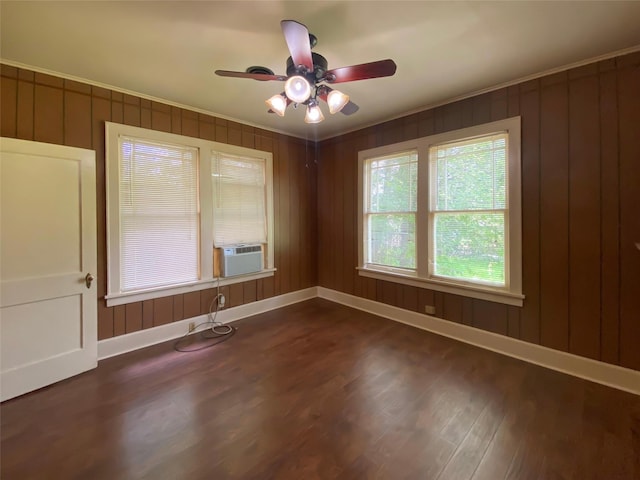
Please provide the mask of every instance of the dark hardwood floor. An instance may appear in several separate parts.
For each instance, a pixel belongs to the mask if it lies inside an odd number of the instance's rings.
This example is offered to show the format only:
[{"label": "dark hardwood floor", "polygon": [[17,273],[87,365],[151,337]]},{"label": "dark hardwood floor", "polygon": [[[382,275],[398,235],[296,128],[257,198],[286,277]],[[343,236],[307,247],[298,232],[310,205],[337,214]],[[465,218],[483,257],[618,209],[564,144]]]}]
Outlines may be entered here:
[{"label": "dark hardwood floor", "polygon": [[170,342],[100,362],[97,369],[1,405],[1,475],[3,480],[42,479],[362,479],[369,478],[392,479],[640,479],[640,397],[558,373],[319,299],[315,299],[237,322],[238,332],[229,341],[194,353],[175,353]]}]

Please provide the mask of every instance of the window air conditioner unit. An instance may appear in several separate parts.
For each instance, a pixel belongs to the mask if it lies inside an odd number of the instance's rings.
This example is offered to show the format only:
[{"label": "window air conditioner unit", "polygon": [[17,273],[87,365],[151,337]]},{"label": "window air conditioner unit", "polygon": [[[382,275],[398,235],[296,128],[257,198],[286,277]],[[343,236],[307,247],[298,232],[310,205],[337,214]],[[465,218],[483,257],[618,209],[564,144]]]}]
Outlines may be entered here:
[{"label": "window air conditioner unit", "polygon": [[237,245],[233,246],[223,247],[222,277],[229,277],[257,272],[261,271],[263,266],[262,251],[261,245]]}]

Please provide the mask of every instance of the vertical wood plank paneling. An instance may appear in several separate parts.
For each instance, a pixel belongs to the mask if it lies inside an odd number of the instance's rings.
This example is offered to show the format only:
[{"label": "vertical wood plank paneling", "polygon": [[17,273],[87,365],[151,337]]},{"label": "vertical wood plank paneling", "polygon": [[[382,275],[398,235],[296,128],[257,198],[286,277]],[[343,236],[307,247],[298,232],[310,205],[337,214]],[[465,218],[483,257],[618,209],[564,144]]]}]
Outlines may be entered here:
[{"label": "vertical wood plank paneling", "polygon": [[542,78],[541,103],[541,126],[540,139],[541,183],[544,187],[541,193],[540,221],[541,257],[541,343],[545,346],[564,351],[568,351],[569,335],[569,313],[568,296],[569,280],[568,261],[569,253],[568,230],[568,184],[569,176],[568,153],[568,101],[566,72]]},{"label": "vertical wood plank paneling", "polygon": [[208,140],[215,141],[215,119],[209,115],[199,114],[198,121],[198,129],[200,138]]},{"label": "vertical wood plank paneling", "polygon": [[275,294],[275,280],[273,276],[272,277],[268,277],[263,279],[263,286],[262,290],[263,298],[270,298],[274,296]]},{"label": "vertical wood plank paneling", "polygon": [[257,300],[257,282],[255,280],[251,281],[243,282],[243,304],[254,302]]},{"label": "vertical wood plank paneling", "polygon": [[462,113],[462,102],[458,101],[444,106],[443,109],[443,130],[447,131],[459,129],[463,126]]},{"label": "vertical wood plank paneling", "polygon": [[290,280],[289,276],[290,268],[291,248],[290,241],[290,231],[285,226],[289,224],[290,214],[290,198],[289,194],[290,184],[289,159],[289,150],[287,142],[281,139],[279,143],[279,164],[278,179],[279,191],[278,208],[280,217],[279,240],[280,264],[278,267],[280,272],[279,276],[279,285],[280,289],[276,294],[282,294],[290,291]]},{"label": "vertical wood plank paneling", "polygon": [[329,271],[326,264],[326,255],[329,251],[329,242],[328,237],[330,230],[329,207],[329,186],[332,179],[328,166],[331,153],[330,146],[327,144],[320,149],[318,157],[318,190],[317,211],[318,233],[317,263],[318,267],[318,284],[329,288],[330,282],[328,275]]},{"label": "vertical wood plank paneling", "polygon": [[64,139],[63,130],[63,89],[36,84],[34,102],[35,103],[34,124],[33,128],[35,141],[58,144],[63,144]]},{"label": "vertical wood plank paneling", "polygon": [[[96,203],[97,213],[96,217],[97,225],[97,293],[99,298],[103,298],[107,291],[107,279],[106,275],[107,269],[106,224],[106,187],[105,154],[105,121],[110,121],[111,117],[110,99],[110,92],[92,87],[91,121],[92,141],[92,148],[96,153]],[[109,98],[104,98],[105,94]]]},{"label": "vertical wood plank paneling", "polygon": [[39,72],[35,72],[34,77],[34,82],[37,84],[49,86],[60,89],[64,88],[64,79],[51,75]]},{"label": "vertical wood plank paneling", "polygon": [[595,359],[600,359],[600,262],[601,258],[600,239],[600,162],[599,87],[597,69],[592,74],[569,81],[569,239],[570,243],[569,262],[570,282],[569,287],[569,352]]},{"label": "vertical wood plank paneling", "polygon": [[244,291],[242,283],[238,283],[229,285],[229,296],[228,300],[229,304],[229,307],[233,307],[242,305],[244,298]]},{"label": "vertical wood plank paneling", "polygon": [[413,286],[403,286],[403,295],[401,307],[408,310],[417,312],[419,311],[418,302],[418,288]]},{"label": "vertical wood plank paneling", "polygon": [[65,91],[64,100],[64,144],[70,146],[90,149],[92,144],[91,119],[91,98],[89,95],[78,93],[71,91]]},{"label": "vertical wood plank paneling", "polygon": [[130,333],[141,330],[143,328],[142,309],[142,302],[133,302],[125,305],[125,321],[126,333]]},{"label": "vertical wood plank paneling", "polygon": [[273,186],[274,196],[273,200],[274,210],[274,264],[277,270],[273,278],[274,295],[279,295],[281,290],[280,283],[280,279],[283,273],[281,263],[282,253],[282,237],[281,233],[284,227],[282,215],[280,211],[281,185],[280,171],[281,167],[280,148],[279,139],[273,141]]},{"label": "vertical wood plank paneling", "polygon": [[462,323],[469,326],[473,326],[474,315],[473,300],[472,298],[463,297],[463,308]]},{"label": "vertical wood plank paneling", "polygon": [[125,305],[120,305],[113,308],[113,326],[114,336],[122,335],[126,333],[126,320]]},{"label": "vertical wood plank paneling", "polygon": [[16,125],[16,137],[20,139],[30,140],[34,140],[34,96],[35,86],[33,82],[29,82],[19,79],[17,86],[17,102]]},{"label": "vertical wood plank paneling", "polygon": [[507,335],[508,329],[508,320],[507,305],[475,299],[473,299],[473,317],[474,315],[473,326],[478,328],[503,335]]},{"label": "vertical wood plank paneling", "polygon": [[601,236],[601,340],[601,359],[608,363],[619,364],[619,262],[620,258],[619,249],[619,176],[618,131],[617,74],[614,63],[611,68],[607,68],[607,63],[601,61],[600,88],[600,119],[601,150],[600,155],[601,187],[601,222],[600,226]]},{"label": "vertical wood plank paneling", "polygon": [[344,156],[341,162],[343,166],[342,186],[342,230],[343,232],[342,243],[336,250],[343,253],[340,263],[342,267],[340,274],[343,279],[342,286],[342,291],[349,294],[354,294],[354,276],[357,274],[355,269],[357,262],[357,251],[354,251],[355,239],[357,236],[356,228],[357,208],[355,204],[357,188],[353,188],[357,183],[357,153],[354,148],[355,144],[353,140],[345,142]]},{"label": "vertical wood plank paneling", "polygon": [[227,121],[223,119],[216,118],[215,123],[215,141],[223,143],[228,143],[228,134]]},{"label": "vertical wood plank paneling", "polygon": [[154,326],[154,300],[146,300],[142,302],[142,319],[143,329],[150,328]]},{"label": "vertical wood plank paneling", "polygon": [[182,134],[182,111],[179,107],[171,106],[171,132],[177,134]]},{"label": "vertical wood plank paneling", "polygon": [[[0,134],[4,137],[14,138],[17,134],[17,80],[16,78],[9,78],[2,75],[1,84],[0,108],[1,112],[0,117]],[[3,68],[3,74],[5,73]]]},{"label": "vertical wood plank paneling", "polygon": [[246,125],[242,125],[242,146],[248,148],[255,148],[255,128],[251,126]]},{"label": "vertical wood plank paneling", "polygon": [[[97,154],[98,240],[98,291],[101,298],[106,292],[106,232],[104,170],[104,120],[109,120],[167,131],[188,131],[193,136],[260,148],[263,137],[273,135],[275,174],[277,276],[242,285],[242,292],[224,287],[229,302],[245,302],[261,296],[265,298],[297,288],[318,284],[422,312],[426,303],[436,306],[438,316],[460,317],[465,324],[471,311],[477,326],[531,342],[542,344],[639,369],[638,307],[633,302],[638,297],[636,236],[639,232],[637,211],[638,159],[638,89],[637,54],[600,62],[599,78],[591,66],[571,72],[570,85],[564,72],[426,111],[319,144],[319,161],[309,168],[307,147],[292,139],[214,117],[200,115],[144,99],[20,69],[5,74],[2,85],[2,135],[84,147],[90,141]],[[438,292],[395,285],[359,276],[346,265],[357,257],[356,194],[357,150],[519,114],[523,117],[523,279],[526,298],[523,309],[482,302],[463,299],[459,310],[454,298]],[[99,299],[99,339],[105,339],[137,328],[139,306],[107,308]],[[159,300],[171,304],[171,321],[196,316],[203,309],[200,291]],[[154,301],[142,302],[142,329],[152,326]],[[598,302],[601,295],[601,316],[594,325],[594,309],[578,299]],[[581,243],[594,220],[600,234]],[[284,179],[280,178],[278,157],[285,156]],[[308,242],[315,245],[311,258],[303,251]],[[598,274],[593,259],[599,248],[601,261]],[[290,224],[295,210],[298,225],[294,233]],[[337,251],[336,246],[346,241],[352,248]],[[600,191],[599,197],[584,192]],[[593,149],[601,151],[595,161]],[[599,134],[592,134],[596,122]],[[599,96],[594,100],[594,84]],[[545,232],[553,232],[551,241]]]},{"label": "vertical wood plank paneling", "polygon": [[[124,124],[132,126],[141,127],[141,109],[139,105],[139,100],[135,97],[131,97],[127,95],[124,99],[130,98],[131,103],[125,102],[123,106],[123,120]],[[138,100],[137,104],[134,100]]]},{"label": "vertical wood plank paneling", "polygon": [[210,310],[214,311],[216,307],[214,300],[217,294],[217,289],[211,288],[210,289],[200,290],[200,314],[207,314]]},{"label": "vertical wood plank paneling", "polygon": [[[121,101],[117,101],[113,100],[111,104],[111,118],[114,123],[118,123],[120,124],[124,123],[124,103]],[[122,96],[119,97],[122,98]]]},{"label": "vertical wood plank paneling", "polygon": [[167,105],[162,104],[158,102],[152,101],[151,116],[151,127],[153,130],[157,130],[166,132],[171,133],[171,107]]},{"label": "vertical wood plank paneling", "polygon": [[473,121],[475,125],[477,125],[490,122],[492,117],[492,93],[487,93],[473,97]]},{"label": "vertical wood plank paneling", "polygon": [[[284,179],[280,179],[276,167],[275,178],[276,216],[281,202],[286,211],[282,222],[277,222],[275,235],[285,241],[276,246],[278,276],[260,280],[260,297],[265,298],[316,284],[315,246],[316,216],[316,172],[310,173],[305,164],[306,145],[300,141],[265,131],[126,94],[61,78],[3,66],[2,98],[3,134],[12,137],[90,148],[96,150],[98,254],[99,338],[104,339],[145,328],[200,315],[207,300],[200,292],[172,296],[110,308],[106,307],[103,298],[106,293],[106,208],[104,132],[105,121],[112,121],[159,130],[272,151],[277,166],[279,150],[285,152]],[[258,298],[257,281],[234,287],[233,295],[228,287],[223,288],[234,307]],[[303,251],[303,245],[312,245],[306,255]],[[279,261],[279,256],[284,256],[284,264]]]},{"label": "vertical wood plank paneling", "polygon": [[292,142],[289,145],[288,165],[287,170],[289,173],[289,215],[288,219],[289,231],[289,272],[288,276],[290,280],[289,285],[289,291],[300,290],[300,271],[299,266],[301,262],[300,221],[300,208],[301,190],[305,188],[305,184],[300,171],[304,161],[300,150],[300,145]]},{"label": "vertical wood plank paneling", "polygon": [[227,137],[228,143],[233,145],[240,146],[242,145],[242,128],[241,124],[231,121],[227,121]]},{"label": "vertical wood plank paneling", "polygon": [[473,118],[473,98],[469,98],[461,101],[462,107],[462,121],[461,128],[469,127],[474,125]]},{"label": "vertical wood plank paneling", "polygon": [[425,307],[428,306],[436,307],[434,293],[432,290],[429,290],[420,288],[418,292],[418,311],[421,313],[425,313]]},{"label": "vertical wood plank paneling", "polygon": [[181,115],[180,119],[181,125],[181,134],[190,137],[199,138],[199,128],[198,113],[183,109],[181,109]]},{"label": "vertical wood plank paneling", "polygon": [[173,295],[173,316],[172,321],[179,321],[185,318],[184,313],[184,294]]},{"label": "vertical wood plank paneling", "polygon": [[263,279],[257,279],[256,282],[256,300],[259,301],[265,299],[264,294]]},{"label": "vertical wood plank paneling", "polygon": [[381,302],[390,305],[396,305],[396,284],[392,282],[386,281],[379,281],[379,294],[381,297]]},{"label": "vertical wood plank paneling", "polygon": [[200,292],[198,291],[196,292],[191,292],[183,294],[183,310],[184,318],[190,318],[198,316],[200,313],[201,308],[200,301]]},{"label": "vertical wood plank paneling", "polygon": [[513,306],[508,306],[508,325],[507,336],[518,339],[520,338],[520,319],[521,309]]},{"label": "vertical wood plank paneling", "polygon": [[145,107],[143,102],[141,101],[140,124],[141,127],[150,129],[152,125],[152,116],[150,107]]},{"label": "vertical wood plank paneling", "polygon": [[444,294],[441,292],[436,291],[434,294],[435,316],[440,318],[444,318]]},{"label": "vertical wood plank paneling", "polygon": [[540,99],[539,83],[536,79],[520,86],[519,105],[522,135],[521,141],[522,173],[522,247],[523,291],[525,298],[521,315],[520,338],[525,341],[536,344],[540,343],[540,191],[540,114],[539,103]]},{"label": "vertical wood plank paneling", "polygon": [[[300,150],[302,157],[299,168],[301,191],[299,210],[299,248],[301,259],[299,271],[300,279],[300,288],[305,288],[310,286],[310,265],[315,262],[315,248],[313,247],[310,235],[311,229],[312,213],[309,207],[312,205],[311,198],[311,187],[310,168],[309,164],[314,161],[310,157],[308,146],[308,141],[301,145]],[[308,257],[313,257],[311,263]]]},{"label": "vertical wood plank paneling", "polygon": [[502,89],[491,92],[491,121],[495,121],[504,119],[508,117],[508,92],[507,88],[502,88]]},{"label": "vertical wood plank paneling", "polygon": [[452,321],[456,323],[462,323],[463,317],[463,298],[458,295],[448,294],[446,292],[443,296],[443,317],[447,320]]},{"label": "vertical wood plank paneling", "polygon": [[158,298],[153,300],[153,326],[164,325],[172,322],[173,318],[173,299],[172,295],[167,297]]},{"label": "vertical wood plank paneling", "polygon": [[103,340],[114,336],[114,329],[113,308],[107,308],[104,300],[98,299],[98,340]]},{"label": "vertical wood plank paneling", "polygon": [[[618,92],[620,176],[620,350],[620,365],[640,371],[640,143],[639,139],[640,125],[640,66],[637,64],[618,70]],[[638,55],[631,57],[637,61]]]}]

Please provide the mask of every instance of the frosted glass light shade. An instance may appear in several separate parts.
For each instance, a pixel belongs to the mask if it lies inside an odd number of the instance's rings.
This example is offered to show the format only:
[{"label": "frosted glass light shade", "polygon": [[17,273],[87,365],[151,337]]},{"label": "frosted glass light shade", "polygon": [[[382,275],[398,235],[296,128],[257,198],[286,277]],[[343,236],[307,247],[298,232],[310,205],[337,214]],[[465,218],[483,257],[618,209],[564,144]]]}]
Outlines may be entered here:
[{"label": "frosted glass light shade", "polygon": [[273,96],[269,99],[264,102],[270,107],[270,109],[278,115],[284,117],[287,106],[287,99],[283,95],[279,94]]},{"label": "frosted glass light shade", "polygon": [[292,101],[296,103],[303,103],[308,100],[311,95],[311,86],[307,80],[301,76],[297,75],[288,79],[285,84],[285,92],[287,97]]},{"label": "frosted glass light shade", "polygon": [[320,108],[318,105],[309,105],[307,109],[304,121],[311,124],[315,123],[319,123],[325,119]]},{"label": "frosted glass light shade", "polygon": [[337,90],[333,90],[328,94],[327,101],[327,105],[328,103],[330,113],[334,114],[341,111],[345,105],[349,102],[349,96]]}]

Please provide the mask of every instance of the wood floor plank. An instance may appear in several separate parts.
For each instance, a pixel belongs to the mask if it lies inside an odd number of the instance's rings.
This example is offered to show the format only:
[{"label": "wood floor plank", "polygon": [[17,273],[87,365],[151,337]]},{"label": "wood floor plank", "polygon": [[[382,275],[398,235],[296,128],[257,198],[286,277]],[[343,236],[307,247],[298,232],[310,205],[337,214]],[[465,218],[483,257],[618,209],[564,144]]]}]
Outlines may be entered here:
[{"label": "wood floor plank", "polygon": [[[101,361],[96,369],[0,405],[0,477],[8,479],[89,479],[93,480],[166,479],[421,479],[607,479],[634,480],[640,477],[640,397],[575,378],[320,299],[313,299],[235,322],[237,333],[224,343],[190,353],[176,352],[172,341]],[[184,346],[207,347],[209,340],[195,335]]]}]

